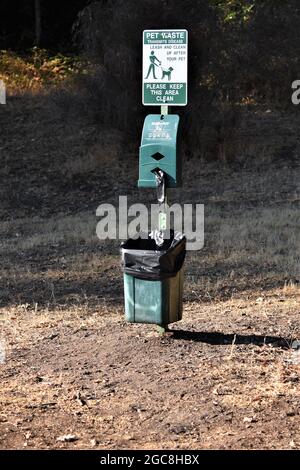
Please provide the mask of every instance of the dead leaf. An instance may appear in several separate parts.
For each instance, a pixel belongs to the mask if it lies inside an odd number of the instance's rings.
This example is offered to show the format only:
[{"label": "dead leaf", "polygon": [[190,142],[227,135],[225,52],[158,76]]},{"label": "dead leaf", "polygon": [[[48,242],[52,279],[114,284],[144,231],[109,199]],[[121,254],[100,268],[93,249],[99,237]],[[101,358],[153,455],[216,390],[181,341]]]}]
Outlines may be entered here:
[{"label": "dead leaf", "polygon": [[79,439],[76,435],[68,434],[69,435],[64,435],[57,438],[57,441],[62,442],[73,442]]}]

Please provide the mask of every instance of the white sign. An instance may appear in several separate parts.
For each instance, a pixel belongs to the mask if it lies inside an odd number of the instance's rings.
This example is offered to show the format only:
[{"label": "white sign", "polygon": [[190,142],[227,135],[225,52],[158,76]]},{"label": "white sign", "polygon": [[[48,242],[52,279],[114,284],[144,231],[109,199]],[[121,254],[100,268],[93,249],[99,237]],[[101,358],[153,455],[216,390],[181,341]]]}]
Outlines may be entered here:
[{"label": "white sign", "polygon": [[145,30],[143,33],[143,105],[154,105],[183,106],[187,104],[187,77],[188,55],[188,34],[187,30]]}]

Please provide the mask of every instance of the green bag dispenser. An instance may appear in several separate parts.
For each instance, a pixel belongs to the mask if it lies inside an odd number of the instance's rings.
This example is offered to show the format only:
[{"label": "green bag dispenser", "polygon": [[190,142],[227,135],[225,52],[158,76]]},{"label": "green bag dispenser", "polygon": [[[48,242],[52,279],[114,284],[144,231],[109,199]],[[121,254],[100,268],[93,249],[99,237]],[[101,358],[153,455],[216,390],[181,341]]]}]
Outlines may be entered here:
[{"label": "green bag dispenser", "polygon": [[180,160],[177,154],[177,136],[179,120],[179,115],[161,115],[151,114],[145,118],[139,155],[139,174],[138,187],[151,188],[156,188],[156,179],[153,171],[159,169],[163,170],[166,180],[166,187],[169,188],[181,186],[181,169]]}]

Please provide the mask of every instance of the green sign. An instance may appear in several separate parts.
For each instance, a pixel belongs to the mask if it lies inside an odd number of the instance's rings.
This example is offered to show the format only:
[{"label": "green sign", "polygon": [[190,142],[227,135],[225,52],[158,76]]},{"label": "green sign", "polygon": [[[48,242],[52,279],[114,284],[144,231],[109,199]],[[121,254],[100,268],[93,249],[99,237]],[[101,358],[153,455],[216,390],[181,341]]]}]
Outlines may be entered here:
[{"label": "green sign", "polygon": [[188,32],[185,30],[145,30],[143,33],[143,105],[154,105],[183,106],[187,104],[187,75],[188,53]]}]

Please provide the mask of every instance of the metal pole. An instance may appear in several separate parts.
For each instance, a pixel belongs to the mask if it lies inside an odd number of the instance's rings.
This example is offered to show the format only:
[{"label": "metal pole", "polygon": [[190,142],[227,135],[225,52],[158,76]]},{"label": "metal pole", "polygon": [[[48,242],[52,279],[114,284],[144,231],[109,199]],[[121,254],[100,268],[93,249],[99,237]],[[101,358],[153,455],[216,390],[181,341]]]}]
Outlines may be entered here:
[{"label": "metal pole", "polygon": [[[165,325],[157,325],[158,332],[161,334],[163,334],[167,332],[168,330],[168,324],[163,324]],[[161,115],[162,117],[168,115],[168,107],[167,105],[163,105],[162,107],[161,105]],[[166,187],[166,194],[164,204],[164,216],[166,216],[165,209],[167,203],[168,205],[168,190]],[[161,215],[159,218],[159,230],[168,228],[166,227],[168,226],[164,226],[164,222],[162,225],[161,221],[162,223]],[[163,224],[163,228],[162,226]]]},{"label": "metal pole", "polygon": [[167,115],[168,115],[168,106],[166,105],[162,105],[161,108],[161,114],[162,116]]}]

